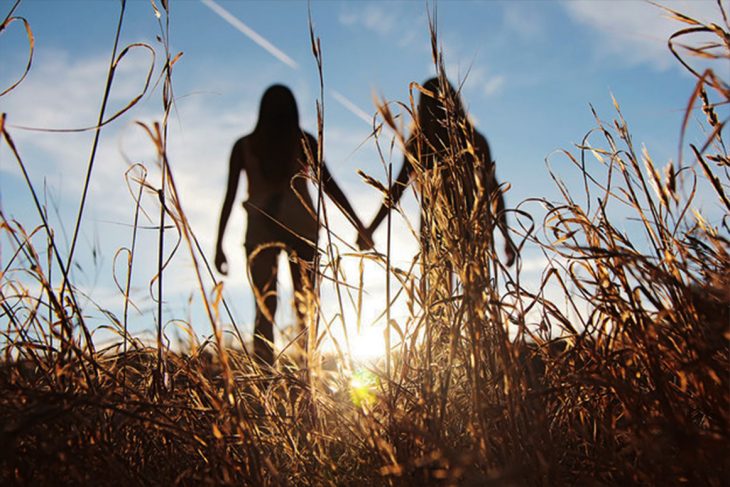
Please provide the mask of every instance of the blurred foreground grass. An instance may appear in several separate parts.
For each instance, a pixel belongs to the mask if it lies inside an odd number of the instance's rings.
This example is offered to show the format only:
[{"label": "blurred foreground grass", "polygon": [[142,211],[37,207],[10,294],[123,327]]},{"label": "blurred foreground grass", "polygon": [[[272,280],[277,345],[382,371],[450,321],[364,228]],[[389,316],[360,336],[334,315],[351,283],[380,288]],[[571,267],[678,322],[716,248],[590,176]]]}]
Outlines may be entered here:
[{"label": "blurred foreground grass", "polygon": [[[150,347],[126,333],[126,316],[107,318],[121,338],[119,344],[103,350],[94,345],[67,271],[73,258],[60,254],[48,224],[31,230],[2,216],[2,229],[12,249],[4,254],[0,301],[3,330],[0,393],[0,479],[3,484],[119,484],[388,485],[726,485],[730,474],[730,353],[730,268],[727,215],[718,223],[709,222],[692,207],[698,190],[710,193],[727,212],[728,156],[716,107],[730,103],[730,88],[712,69],[696,72],[688,60],[699,55],[726,66],[730,51],[730,26],[705,25],[675,13],[686,26],[669,41],[698,84],[689,98],[685,127],[677,127],[684,158],[657,169],[647,150],[638,153],[616,102],[617,119],[604,123],[596,113],[596,126],[577,149],[563,154],[583,176],[584,188],[569,188],[555,177],[564,199],[542,202],[548,213],[539,225],[518,207],[513,213],[522,242],[538,245],[548,261],[537,292],[525,289],[518,272],[509,274],[493,253],[489,221],[460,214],[438,176],[424,170],[416,175],[422,194],[446,195],[429,216],[446,235],[417,257],[418,273],[391,270],[386,256],[378,256],[399,281],[414,313],[405,324],[392,322],[388,331],[399,338],[383,363],[359,368],[346,359],[323,367],[317,348],[308,351],[308,367],[281,364],[278,370],[262,370],[252,363],[242,346],[225,346],[218,313],[223,311],[217,286],[209,299],[203,281],[204,260],[183,212],[166,155],[167,116],[171,106],[172,67],[178,58],[165,51],[163,102],[167,113],[158,124],[144,127],[157,148],[162,177],[158,187],[138,173],[133,179],[139,189],[160,194],[160,230],[170,220],[190,249],[213,332],[211,341],[171,351],[161,341]],[[464,166],[469,137],[454,135],[442,164],[468,183],[477,168]],[[683,130],[701,107],[708,139],[703,147],[684,145]],[[642,223],[643,239],[629,238],[609,216],[616,210]],[[4,118],[0,122],[3,139],[25,171]],[[690,47],[697,33],[714,34],[717,43]],[[161,36],[167,45],[167,2],[162,2]],[[385,102],[379,108],[383,120],[398,132]],[[447,116],[451,135],[459,133],[458,115]],[[545,297],[548,285],[563,290],[559,300]],[[323,273],[335,267],[333,256],[323,256]],[[442,66],[434,34],[434,62]],[[311,316],[317,315],[317,299],[311,298]],[[486,196],[471,182],[476,200]],[[527,320],[537,309],[539,324]],[[134,247],[128,260],[131,273]]]}]

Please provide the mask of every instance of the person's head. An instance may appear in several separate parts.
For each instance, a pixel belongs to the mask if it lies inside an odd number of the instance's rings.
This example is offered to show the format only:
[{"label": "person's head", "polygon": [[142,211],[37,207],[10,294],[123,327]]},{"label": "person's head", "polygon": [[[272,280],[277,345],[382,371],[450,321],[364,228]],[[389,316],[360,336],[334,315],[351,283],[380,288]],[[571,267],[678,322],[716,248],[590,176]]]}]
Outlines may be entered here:
[{"label": "person's head", "polygon": [[291,175],[291,170],[294,165],[294,159],[298,153],[301,135],[297,105],[293,94],[289,88],[280,84],[276,84],[269,87],[264,93],[261,100],[257,125],[252,135],[253,150],[260,162],[262,171],[266,178],[272,180],[278,180]]},{"label": "person's head", "polygon": [[299,116],[296,101],[293,94],[289,88],[280,84],[276,84],[269,87],[264,93],[260,103],[259,116],[256,128],[256,132],[263,131],[281,131],[286,130],[293,131],[299,128]]},{"label": "person's head", "polygon": [[459,95],[446,78],[441,79],[434,77],[424,82],[422,86],[427,93],[422,92],[419,99],[417,111],[418,124],[422,133],[431,144],[437,147],[449,140],[448,125],[449,119],[461,122],[466,120],[464,109]]}]

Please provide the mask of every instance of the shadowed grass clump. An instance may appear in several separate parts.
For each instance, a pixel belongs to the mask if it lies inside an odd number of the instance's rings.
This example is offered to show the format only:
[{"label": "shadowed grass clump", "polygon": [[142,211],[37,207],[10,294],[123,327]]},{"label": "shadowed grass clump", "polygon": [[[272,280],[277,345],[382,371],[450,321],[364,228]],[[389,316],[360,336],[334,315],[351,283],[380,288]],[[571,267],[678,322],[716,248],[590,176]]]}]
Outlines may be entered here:
[{"label": "shadowed grass clump", "polygon": [[[380,363],[357,371],[347,356],[348,346],[340,347],[336,366],[323,367],[318,344],[332,322],[321,319],[316,298],[306,297],[310,327],[306,368],[282,363],[278,370],[262,369],[252,361],[239,334],[239,346],[226,346],[220,315],[224,305],[219,283],[207,290],[206,263],[186,216],[167,156],[167,118],[173,104],[172,71],[179,57],[168,52],[168,4],[161,2],[163,121],[143,126],[156,148],[160,182],[155,187],[144,168],[134,167],[127,175],[134,199],[133,243],[144,192],[155,195],[159,204],[160,258],[154,283],[163,297],[165,230],[170,223],[192,260],[212,333],[210,340],[173,351],[164,345],[160,305],[156,344],[152,347],[127,333],[127,314],[135,245],[117,252],[128,260],[122,319],[101,311],[120,343],[103,349],[93,342],[81,296],[68,271],[74,259],[60,251],[3,114],[0,130],[35,199],[42,225],[31,230],[1,214],[4,247],[0,288],[0,314],[3,320],[0,380],[0,481],[4,484],[63,484],[444,485],[725,485],[730,474],[730,330],[730,246],[726,216],[714,224],[694,209],[700,192],[728,214],[728,154],[716,108],[730,102],[730,87],[710,69],[698,73],[688,61],[694,55],[725,64],[730,56],[730,25],[705,25],[675,12],[669,12],[688,26],[670,38],[670,48],[697,79],[679,135],[680,158],[658,169],[646,149],[638,151],[617,103],[615,120],[607,123],[594,112],[596,125],[574,150],[560,153],[583,178],[582,188],[570,188],[551,172],[563,198],[559,201],[539,200],[545,211],[540,223],[533,220],[524,203],[511,211],[521,246],[537,246],[548,263],[538,283],[522,281],[520,267],[510,274],[496,256],[492,236],[496,220],[495,198],[477,178],[486,163],[476,155],[469,131],[448,89],[436,94],[447,109],[444,128],[449,137],[434,169],[422,167],[417,154],[411,154],[423,222],[420,251],[408,272],[392,266],[389,252],[366,256],[379,262],[400,286],[386,297],[389,304],[399,292],[413,313],[401,323],[388,318],[388,352]],[[413,84],[410,104],[379,103],[379,116],[405,147],[394,105],[417,121],[414,97],[423,87]],[[330,230],[319,264],[322,276],[342,286],[339,256]],[[684,146],[684,130],[696,107],[701,107],[707,140],[703,146]],[[431,45],[439,78],[446,80],[434,25]],[[693,34],[714,34],[717,42],[692,47]],[[323,70],[319,39],[311,35],[320,76]],[[17,21],[26,25],[32,54],[31,26],[10,13],[1,28]],[[127,48],[118,56],[115,45],[107,86]],[[317,211],[326,228],[327,214],[320,190]],[[319,139],[323,137],[324,113],[318,103]],[[101,110],[97,134],[111,120]],[[384,186],[369,175],[366,181],[387,193]],[[637,222],[630,233],[623,228],[626,221]],[[415,122],[412,137],[423,136]]]}]

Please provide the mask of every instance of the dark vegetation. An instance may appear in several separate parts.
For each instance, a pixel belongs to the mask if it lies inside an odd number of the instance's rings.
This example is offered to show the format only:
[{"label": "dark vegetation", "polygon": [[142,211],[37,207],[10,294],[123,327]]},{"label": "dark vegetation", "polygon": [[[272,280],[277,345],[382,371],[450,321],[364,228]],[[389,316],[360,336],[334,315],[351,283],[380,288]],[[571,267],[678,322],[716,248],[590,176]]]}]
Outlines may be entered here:
[{"label": "dark vegetation", "polygon": [[[182,209],[166,154],[167,115],[155,126],[143,126],[158,150],[162,179],[157,185],[135,173],[136,188],[160,194],[160,233],[172,221],[194,261],[213,333],[208,343],[175,351],[145,344],[126,333],[126,317],[107,317],[121,338],[119,344],[102,350],[93,344],[69,269],[74,256],[61,254],[47,223],[31,229],[2,216],[4,239],[0,300],[3,357],[0,372],[0,482],[4,484],[170,485],[174,484],[335,485],[726,485],[730,476],[730,378],[729,333],[730,267],[727,216],[715,224],[692,210],[698,188],[712,193],[720,208],[728,211],[728,156],[716,107],[730,102],[730,87],[711,69],[699,72],[690,67],[695,56],[712,60],[726,69],[730,51],[730,25],[705,25],[676,13],[672,14],[686,26],[668,41],[671,49],[696,78],[696,89],[680,102],[687,105],[685,124],[677,129],[682,158],[657,169],[647,152],[639,154],[617,103],[615,121],[597,120],[582,144],[562,155],[583,175],[584,187],[568,188],[555,176],[563,200],[542,202],[548,210],[543,221],[534,223],[520,205],[511,215],[521,242],[540,246],[548,262],[537,292],[526,290],[519,273],[507,273],[491,247],[492,219],[462,214],[447,193],[429,214],[432,229],[448,229],[414,260],[414,273],[391,268],[387,255],[376,256],[400,281],[414,312],[408,323],[391,322],[392,350],[378,367],[354,377],[348,361],[328,370],[320,365],[317,350],[309,350],[309,368],[258,369],[241,346],[224,347],[220,299],[208,299],[200,250]],[[448,117],[453,151],[442,161],[488,213],[492,205],[471,181],[476,168],[464,167],[462,154],[470,149],[456,116]],[[643,239],[631,240],[609,216],[617,208],[643,224]],[[684,130],[700,109],[707,136],[705,146],[684,145]],[[174,56],[166,50],[161,82],[166,115],[171,111]],[[437,195],[447,191],[437,170],[416,175],[423,193]],[[24,171],[4,115],[0,120],[2,139]],[[379,105],[380,120],[397,131],[389,102]],[[337,260],[330,249],[322,258],[322,272],[334,272]],[[162,1],[160,35],[167,47],[167,3]],[[715,35],[715,45],[692,44],[697,33]],[[458,284],[452,287],[443,263],[450,262]],[[549,285],[561,290],[560,300],[546,298]],[[314,53],[322,73],[319,43],[313,33]],[[23,22],[10,13],[0,28]],[[442,67],[434,33],[434,62]],[[97,135],[110,116],[102,110]],[[413,110],[414,102],[399,105],[405,113]],[[311,298],[311,316],[316,317],[317,301]],[[130,272],[135,252],[127,252]]]}]

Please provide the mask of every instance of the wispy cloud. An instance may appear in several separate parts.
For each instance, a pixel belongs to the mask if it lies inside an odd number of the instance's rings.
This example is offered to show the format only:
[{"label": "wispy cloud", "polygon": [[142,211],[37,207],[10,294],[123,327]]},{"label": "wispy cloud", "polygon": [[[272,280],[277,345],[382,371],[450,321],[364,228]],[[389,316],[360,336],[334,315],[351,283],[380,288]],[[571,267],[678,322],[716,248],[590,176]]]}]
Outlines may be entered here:
[{"label": "wispy cloud", "polygon": [[465,90],[486,97],[494,96],[502,92],[506,84],[507,79],[505,75],[501,74],[493,73],[488,69],[483,66],[472,66],[464,69],[459,63],[447,62],[446,69],[447,75],[452,83],[464,83]]},{"label": "wispy cloud", "polygon": [[503,10],[503,22],[504,26],[510,33],[514,33],[518,39],[528,42],[539,41],[544,35],[546,31],[545,21],[537,9],[524,8],[524,4],[514,2],[505,4]]},{"label": "wispy cloud", "polygon": [[485,81],[482,87],[483,92],[487,97],[492,96],[498,94],[502,89],[504,85],[506,80],[505,76],[501,75],[497,75],[491,77]]},{"label": "wispy cloud", "polygon": [[356,11],[350,8],[341,12],[339,16],[340,23],[347,26],[359,26],[381,35],[385,35],[394,31],[398,24],[396,16],[390,7],[385,7],[384,4],[375,4],[371,3],[365,5]]},{"label": "wispy cloud", "polygon": [[202,3],[209,8],[232,26],[248,37],[257,44],[282,62],[293,69],[298,69],[298,64],[290,57],[274,45],[268,40],[259,34],[228,11],[213,0],[201,0]]},{"label": "wispy cloud", "polygon": [[[660,8],[647,2],[622,2],[618,5],[612,2],[564,1],[561,5],[575,21],[585,25],[598,33],[594,48],[598,56],[619,59],[627,65],[647,64],[663,71],[676,64],[666,45],[666,39],[683,25],[667,16]],[[662,2],[668,7],[703,21],[717,19],[720,15],[716,2],[707,1],[675,1],[677,2]]]},{"label": "wispy cloud", "polygon": [[343,2],[338,18],[340,24],[351,29],[364,30],[372,33],[381,38],[395,43],[400,48],[414,48],[420,51],[425,47],[416,41],[426,42],[425,52],[428,52],[428,35],[427,18],[423,9],[417,3],[411,4],[398,4],[394,2],[387,3],[383,2]]},{"label": "wispy cloud", "polygon": [[[128,166],[127,160],[146,164],[150,184],[159,185],[154,145],[132,120],[160,120],[162,115],[156,102],[151,106],[144,100],[127,115],[104,127],[89,195],[88,217],[84,221],[76,260],[90,276],[77,275],[76,284],[88,284],[93,300],[114,312],[118,311],[122,301],[111,279],[111,260],[116,249],[129,244],[134,207],[124,176]],[[223,117],[202,97],[189,97],[178,100],[176,114],[182,117],[171,122],[172,134],[168,149],[176,180],[187,215],[205,250],[213,248],[215,213],[220,203],[228,152],[241,127],[252,125],[248,121],[255,113],[254,99],[247,95],[229,108],[238,118]],[[3,98],[3,109],[16,124],[36,127],[71,128],[93,124],[109,63],[105,56],[76,56],[72,60],[68,52],[58,50],[38,57],[34,62],[34,72],[23,84]],[[11,126],[10,130],[37,191],[42,190],[53,196],[49,209],[51,224],[60,236],[73,223],[93,133],[50,133],[19,130]],[[32,223],[34,218],[27,204],[29,190],[21,185],[6,184],[18,173],[17,166],[0,145],[0,181],[7,183],[2,186],[4,210],[9,217]],[[142,89],[149,60],[145,57],[130,55],[120,66],[112,90],[109,110],[123,106]],[[154,231],[143,229],[139,231],[138,248],[135,257],[134,295],[139,303],[148,300],[148,285],[156,267]],[[194,279],[183,248],[166,273],[165,298],[173,306],[183,303]],[[232,253],[230,261],[240,270],[235,291],[237,299],[247,296],[248,289],[242,252]],[[231,249],[239,248],[245,217],[231,218],[229,232]],[[145,194],[143,204],[150,215],[155,215],[156,196]],[[175,231],[168,232],[168,253],[175,239]],[[156,225],[142,217],[142,226]],[[201,163],[209,169],[201,178]],[[90,248],[98,236],[98,247]],[[92,250],[98,256],[91,260]]]}]

